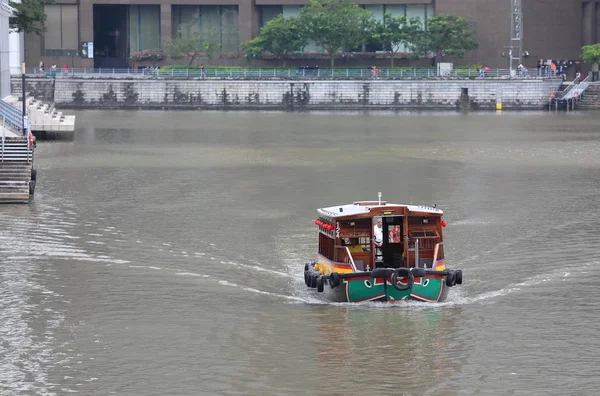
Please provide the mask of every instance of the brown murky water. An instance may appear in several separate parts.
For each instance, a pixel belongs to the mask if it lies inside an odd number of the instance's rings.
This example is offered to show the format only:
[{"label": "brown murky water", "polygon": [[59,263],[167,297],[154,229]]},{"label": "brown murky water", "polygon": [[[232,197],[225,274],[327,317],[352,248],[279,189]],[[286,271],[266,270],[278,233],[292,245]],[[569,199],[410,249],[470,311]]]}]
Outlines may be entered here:
[{"label": "brown murky water", "polygon": [[[600,114],[496,113],[467,114],[170,112],[78,112],[75,142],[40,142],[37,152],[38,183],[34,202],[27,206],[0,206],[0,395],[118,394],[123,395],[347,395],[354,394],[427,395],[533,395],[596,394],[600,383],[596,371],[599,353],[600,261],[599,252]],[[315,255],[316,231],[313,222],[318,207],[375,198],[380,190],[390,202],[436,204],[445,211],[447,263],[464,271],[464,285],[453,289],[447,303],[331,305],[303,284],[303,263]]]}]

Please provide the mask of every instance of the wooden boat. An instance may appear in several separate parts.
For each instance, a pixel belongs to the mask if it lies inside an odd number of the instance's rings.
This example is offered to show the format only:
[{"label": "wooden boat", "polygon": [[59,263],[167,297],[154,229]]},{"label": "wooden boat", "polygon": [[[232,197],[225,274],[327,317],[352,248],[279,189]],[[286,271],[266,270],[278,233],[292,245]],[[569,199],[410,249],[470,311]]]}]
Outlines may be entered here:
[{"label": "wooden boat", "polygon": [[328,300],[339,302],[386,301],[390,302],[410,299],[428,302],[441,302],[446,300],[450,288],[462,282],[462,271],[446,269],[442,229],[448,224],[442,219],[443,211],[435,207],[395,204],[382,201],[380,192],[378,201],[360,201],[349,204],[318,209],[318,217],[314,222],[319,227],[317,260],[305,264],[304,276],[306,285],[323,293]]}]

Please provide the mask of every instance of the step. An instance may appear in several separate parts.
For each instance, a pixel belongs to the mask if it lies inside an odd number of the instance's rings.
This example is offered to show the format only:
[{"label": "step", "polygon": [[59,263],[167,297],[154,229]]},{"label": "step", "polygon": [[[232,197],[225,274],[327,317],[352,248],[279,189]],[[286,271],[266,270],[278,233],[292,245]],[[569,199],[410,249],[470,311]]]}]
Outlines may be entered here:
[{"label": "step", "polygon": [[27,169],[4,169],[0,170],[0,177],[17,177],[24,176],[31,173],[31,168]]},{"label": "step", "polygon": [[29,198],[29,193],[25,194],[26,193],[13,193],[11,194],[0,194],[0,203],[29,203],[30,199]]},{"label": "step", "polygon": [[29,198],[29,194],[26,199],[22,194],[21,194],[9,197],[4,197],[0,196],[0,203],[11,204],[17,203],[21,203],[26,204],[30,202]]},{"label": "step", "polygon": [[[0,174],[4,174],[4,175],[16,173],[21,173],[30,172],[31,170],[31,166],[21,166],[13,167],[4,166],[0,167]],[[8,164],[8,162],[0,162],[0,163],[4,164]]]},{"label": "step", "polygon": [[33,156],[20,156],[22,155],[16,156],[11,156],[3,155],[5,156],[0,155],[0,162],[5,163],[20,163],[24,162],[28,160],[31,162],[33,160]]},{"label": "step", "polygon": [[1,169],[0,172],[0,176],[9,177],[15,177],[31,173],[31,168],[28,168],[24,169]]},{"label": "step", "polygon": [[27,180],[13,181],[4,181],[0,182],[0,188],[22,188],[28,186],[28,184],[30,180],[26,179]]},{"label": "step", "polygon": [[600,105],[596,105],[592,106],[588,105],[578,105],[577,104],[576,109],[581,110],[600,110]]},{"label": "step", "polygon": [[[9,163],[3,163],[0,159],[0,170],[5,169],[26,169],[31,168],[31,161],[13,161]],[[4,151],[4,153],[0,152],[0,156],[1,158],[2,154],[6,155],[10,152]]]},{"label": "step", "polygon": [[17,157],[22,156],[25,158],[32,155],[32,152],[25,149],[6,149],[5,147],[4,151],[0,150],[0,157],[9,158],[13,158]]},{"label": "step", "polygon": [[29,180],[21,180],[17,181],[4,181],[0,182],[0,187],[21,187],[25,185],[28,185]]},{"label": "step", "polygon": [[6,150],[3,152],[0,151],[0,162],[4,162],[2,160],[20,161],[25,162],[33,155],[30,151],[29,153],[26,151]]},{"label": "step", "polygon": [[0,162],[0,169],[4,168],[5,167],[12,168],[19,167],[19,166],[23,167],[28,166],[26,167],[31,167],[31,162],[27,161],[21,161],[23,162],[18,162],[4,163]]},{"label": "step", "polygon": [[6,187],[0,186],[0,196],[1,196],[5,194],[28,194],[29,192],[29,184],[26,185],[28,186],[10,187]]},{"label": "step", "polygon": [[31,176],[30,175],[28,176],[16,178],[8,178],[0,177],[0,185],[6,183],[20,183],[27,182],[27,183],[31,180]]}]

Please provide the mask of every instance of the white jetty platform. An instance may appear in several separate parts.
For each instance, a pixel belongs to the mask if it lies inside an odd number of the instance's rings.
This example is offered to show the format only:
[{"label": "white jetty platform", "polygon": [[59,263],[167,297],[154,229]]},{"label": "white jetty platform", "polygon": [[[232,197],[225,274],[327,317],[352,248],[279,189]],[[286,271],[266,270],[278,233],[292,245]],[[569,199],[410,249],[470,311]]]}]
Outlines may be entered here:
[{"label": "white jetty platform", "polygon": [[[31,131],[35,134],[38,132],[74,132],[75,128],[75,115],[64,115],[62,112],[55,109],[53,104],[45,104],[41,101],[31,97],[27,97],[26,102],[26,108],[28,115]],[[14,96],[9,96],[3,99],[5,102],[9,103],[18,110],[22,110],[22,103],[18,97]]]}]

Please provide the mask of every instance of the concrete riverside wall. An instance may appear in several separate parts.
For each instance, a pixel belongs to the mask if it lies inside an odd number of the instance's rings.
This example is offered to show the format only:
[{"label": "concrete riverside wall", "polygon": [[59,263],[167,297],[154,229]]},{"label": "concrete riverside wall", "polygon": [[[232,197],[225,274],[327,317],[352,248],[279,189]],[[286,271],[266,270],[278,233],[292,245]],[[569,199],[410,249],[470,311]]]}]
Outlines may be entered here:
[{"label": "concrete riverside wall", "polygon": [[[472,110],[496,109],[496,103],[502,103],[504,109],[541,109],[547,106],[550,93],[559,89],[560,80],[497,80],[493,79],[471,80],[253,80],[197,79],[176,80],[131,78],[28,78],[26,84],[28,95],[44,100],[53,100],[56,108],[71,109],[290,109],[315,109],[324,110],[347,109],[446,109],[451,110],[461,108],[461,89],[468,88],[468,102]],[[20,79],[15,77],[12,81],[12,89],[14,96],[21,93]],[[463,105],[467,102],[462,96]]]}]

